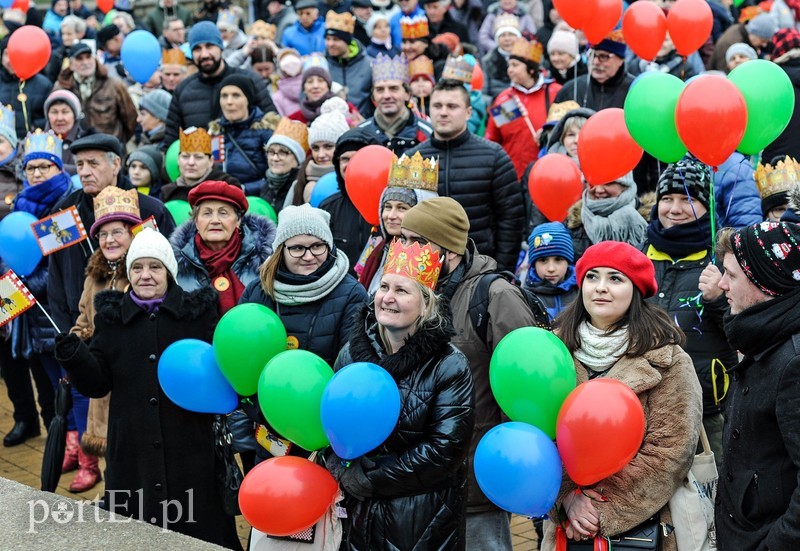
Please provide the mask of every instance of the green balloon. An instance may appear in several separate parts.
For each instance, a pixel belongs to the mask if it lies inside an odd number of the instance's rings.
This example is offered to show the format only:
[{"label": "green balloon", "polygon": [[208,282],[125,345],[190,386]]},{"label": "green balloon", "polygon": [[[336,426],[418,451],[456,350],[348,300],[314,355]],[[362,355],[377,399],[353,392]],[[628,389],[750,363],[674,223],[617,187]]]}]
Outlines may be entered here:
[{"label": "green balloon", "polygon": [[250,396],[257,393],[259,378],[267,363],[278,354],[287,349],[287,335],[281,320],[272,310],[260,304],[250,303],[236,306],[224,315],[216,327],[213,338],[214,354],[221,371],[228,381],[239,395]]},{"label": "green balloon", "polygon": [[776,64],[766,60],[753,60],[740,65],[733,70],[728,77],[743,95],[747,108],[748,118],[745,133],[738,147],[739,151],[747,156],[758,153],[775,140],[786,128],[791,118],[795,102],[794,88],[788,74]]},{"label": "green balloon", "polygon": [[278,218],[276,212],[269,202],[259,197],[251,197],[247,197],[249,205],[247,212],[251,214],[263,216],[268,218],[277,224]]},{"label": "green balloon", "polygon": [[191,207],[187,201],[179,200],[166,201],[165,206],[172,216],[173,220],[175,221],[176,225],[180,225],[191,218]]},{"label": "green balloon", "polygon": [[568,395],[576,387],[576,373],[570,352],[558,337],[546,330],[532,327],[523,327],[508,333],[495,348],[490,361],[489,379],[491,388],[497,402],[511,420],[528,423],[540,429],[551,438],[555,438],[557,417],[562,404]]},{"label": "green balloon", "polygon": [[276,355],[266,366],[262,372],[258,384],[258,399],[261,410],[269,424],[283,437],[306,450],[312,451],[321,449],[330,445],[329,441],[323,429],[320,412],[322,394],[333,374],[331,367],[317,355],[305,350],[287,350]]},{"label": "green balloon", "polygon": [[675,111],[678,99],[685,86],[680,79],[670,74],[662,73],[653,73],[642,76],[631,86],[624,104],[624,116],[627,128],[635,141],[648,153],[665,163],[673,163],[683,158],[687,151],[678,134],[675,121]]},{"label": "green balloon", "polygon": [[180,152],[180,145],[179,140],[175,140],[168,148],[165,155],[165,169],[171,181],[177,180],[180,175],[180,171],[178,163],[178,159]]}]

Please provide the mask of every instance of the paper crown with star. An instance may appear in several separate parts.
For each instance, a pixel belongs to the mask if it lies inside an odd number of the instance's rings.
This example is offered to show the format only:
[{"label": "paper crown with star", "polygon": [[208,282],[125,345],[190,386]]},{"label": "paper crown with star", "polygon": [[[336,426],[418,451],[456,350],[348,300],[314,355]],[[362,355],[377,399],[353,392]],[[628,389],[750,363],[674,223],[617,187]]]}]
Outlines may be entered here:
[{"label": "paper crown with star", "polygon": [[427,17],[423,15],[419,15],[412,17],[405,16],[400,18],[401,34],[402,39],[413,39],[427,38],[430,36],[430,32]]},{"label": "paper crown with star", "polygon": [[403,154],[399,159],[395,156],[393,159],[388,182],[388,187],[401,187],[413,189],[420,189],[435,192],[438,190],[438,161],[433,158],[426,159],[422,157],[420,153],[416,152],[411,158]]},{"label": "paper crown with star", "polygon": [[204,153],[208,155],[212,155],[212,139],[208,132],[203,128],[194,127],[190,127],[186,129],[180,129],[179,140],[180,144],[179,149],[181,153],[187,152],[190,153]]},{"label": "paper crown with star", "polygon": [[442,72],[442,79],[450,79],[459,81],[463,83],[471,83],[473,70],[473,66],[462,56],[455,56],[449,55]]},{"label": "paper crown with star", "polygon": [[220,10],[218,13],[216,24],[219,29],[234,29],[238,27],[241,14],[240,9],[229,9],[225,10]]},{"label": "paper crown with star", "polygon": [[543,47],[538,41],[529,41],[523,38],[517,38],[514,42],[510,51],[510,56],[540,64],[543,54]]},{"label": "paper crown with star", "polygon": [[800,182],[800,164],[794,159],[787,155],[784,160],[778,161],[775,167],[769,164],[758,164],[755,174],[755,180],[761,197],[765,198],[781,192],[787,192],[795,188]]},{"label": "paper crown with star", "polygon": [[421,245],[417,241],[404,246],[399,239],[394,239],[389,249],[383,273],[399,275],[412,279],[431,289],[435,289],[440,272],[442,262],[439,251],[434,250],[429,244]]},{"label": "paper crown with star", "polygon": [[187,64],[187,60],[185,54],[181,49],[177,48],[170,48],[172,49],[163,50],[162,55],[161,61],[162,65],[179,65],[183,66]]},{"label": "paper crown with star", "polygon": [[404,82],[409,82],[409,64],[404,54],[393,57],[379,53],[371,63],[373,83],[385,80],[398,80]]},{"label": "paper crown with star", "polygon": [[25,152],[24,162],[26,163],[34,159],[46,159],[56,164],[59,168],[63,168],[62,155],[63,142],[51,129],[44,133],[41,129],[36,129],[33,133],[29,133],[26,137],[24,146]]}]

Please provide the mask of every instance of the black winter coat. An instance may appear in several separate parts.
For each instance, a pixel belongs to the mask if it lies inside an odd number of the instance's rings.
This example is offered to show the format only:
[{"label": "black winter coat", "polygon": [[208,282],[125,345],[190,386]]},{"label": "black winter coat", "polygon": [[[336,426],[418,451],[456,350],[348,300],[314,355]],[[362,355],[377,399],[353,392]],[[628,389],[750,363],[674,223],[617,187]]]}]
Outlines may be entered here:
[{"label": "black winter coat", "polygon": [[[90,347],[74,335],[74,340],[60,339],[56,349],[57,358],[68,372],[72,383],[84,395],[97,399],[110,393],[105,504],[110,511],[165,527],[164,500],[176,500],[183,508],[184,518],[167,526],[171,529],[210,542],[240,549],[233,518],[224,514],[215,478],[215,446],[212,425],[215,416],[191,412],[177,406],[164,393],[158,381],[157,368],[160,356],[169,345],[181,339],[193,338],[211,342],[217,318],[217,296],[212,288],[187,293],[172,283],[157,313],[149,314],[133,302],[128,292],[104,291],[96,296],[95,332]],[[193,514],[192,523],[186,514],[190,509]]]},{"label": "black winter coat", "polygon": [[317,354],[332,366],[341,348],[348,342],[348,337],[354,326],[356,314],[367,301],[368,296],[365,290],[354,277],[348,274],[328,295],[314,302],[290,306],[278,304],[264,291],[259,278],[249,284],[240,300],[240,304],[257,303],[266,306],[278,314],[286,330],[288,336],[298,339],[298,348]]},{"label": "black winter coat", "polygon": [[515,270],[524,222],[523,198],[513,163],[501,146],[466,131],[456,138],[449,140],[439,140],[434,137],[408,152],[409,156],[418,151],[424,157],[439,157],[439,177],[438,194],[456,199],[464,208],[470,221],[469,237],[474,241],[480,253],[494,258],[502,270]]},{"label": "black winter coat", "polygon": [[382,145],[390,149],[396,156],[400,157],[408,150],[429,139],[433,132],[433,129],[430,124],[411,113],[405,126],[390,139],[385,132],[377,123],[374,117],[368,119],[357,126],[358,129],[370,135]]},{"label": "black winter coat", "polygon": [[723,459],[720,473],[715,514],[719,550],[745,551],[787,551],[800,549],[800,487],[797,482],[800,471],[800,314],[800,290],[748,308],[731,319],[725,319],[725,330],[732,347],[738,348],[744,355],[743,361],[733,368],[723,438]]},{"label": "black winter coat", "polygon": [[472,378],[466,357],[451,344],[452,327],[424,327],[408,339],[404,347],[394,354],[387,355],[377,334],[377,325],[370,308],[365,307],[350,340],[337,359],[334,370],[338,370],[354,362],[373,362],[386,369],[398,384],[401,398],[401,410],[399,420],[393,432],[379,448],[368,455],[377,465],[364,472],[372,488],[372,496],[363,502],[346,495],[347,518],[342,520],[347,534],[342,547],[351,551],[382,550],[458,550],[466,547],[466,461],[474,422]]},{"label": "black winter coat", "polygon": [[229,174],[221,170],[216,164],[205,179],[191,187],[179,186],[176,182],[172,182],[163,186],[160,191],[160,197],[161,201],[165,202],[173,200],[179,200],[188,201],[188,195],[192,188],[195,187],[204,181],[223,181],[231,185],[242,188],[240,181]]},{"label": "black winter coat", "polygon": [[[85,269],[92,252],[89,248],[88,242],[95,251],[100,247],[98,241],[90,236],[88,240],[56,252],[49,256],[47,291],[50,302],[50,313],[58,327],[63,331],[73,327],[80,313],[79,304],[85,279]],[[143,220],[153,216],[161,233],[168,238],[174,230],[175,224],[171,216],[161,201],[139,193],[138,197],[141,217]],[[89,229],[95,221],[93,199],[85,194],[82,189],[74,192],[58,203],[51,212],[57,212],[75,204],[85,228]],[[117,186],[124,189],[133,189],[126,179],[119,179]]]},{"label": "black winter coat", "polygon": [[566,82],[555,98],[554,103],[576,99],[581,106],[598,111],[602,109],[614,107],[623,108],[628,91],[634,79],[625,69],[624,64],[615,75],[602,84],[598,83],[589,73]]},{"label": "black winter coat", "polygon": [[485,74],[484,84],[482,90],[486,104],[490,106],[499,94],[511,85],[511,81],[507,74],[508,60],[496,47],[483,56],[481,66],[484,68]]},{"label": "black winter coat", "polygon": [[174,91],[167,118],[165,136],[161,146],[164,150],[178,138],[180,128],[186,129],[192,126],[206,128],[209,122],[221,117],[221,109],[218,101],[214,101],[218,96],[218,88],[221,82],[228,76],[234,74],[244,75],[251,79],[256,91],[256,99],[255,104],[265,113],[276,111],[270,95],[266,81],[253,71],[239,68],[234,68],[226,64],[223,71],[219,75],[207,78],[199,72],[189,77],[178,85]]},{"label": "black winter coat", "polygon": [[[225,171],[242,183],[247,195],[257,195],[265,181],[265,175],[268,165],[265,147],[273,132],[269,122],[260,108],[253,108],[246,120],[232,123],[223,117],[209,124],[209,130],[212,135],[223,135],[225,139]],[[239,148],[234,145],[234,141],[238,144]]]},{"label": "black winter coat", "polygon": [[776,157],[783,161],[784,156],[788,155],[794,158],[800,157],[800,59],[792,59],[778,65],[784,70],[792,82],[794,93],[794,109],[788,125],[780,135],[771,143],[765,147],[761,155],[762,162],[775,164]]},{"label": "black winter coat", "polygon": [[[53,83],[42,74],[37,74],[25,81],[24,93],[27,97],[26,108],[31,132],[36,128],[45,128],[46,118],[44,112],[44,104],[53,87]],[[18,139],[22,142],[27,133],[23,109],[18,97],[20,93],[19,86],[20,81],[16,76],[12,75],[4,68],[0,67],[0,96],[4,105],[10,104],[15,113],[15,125]]]}]

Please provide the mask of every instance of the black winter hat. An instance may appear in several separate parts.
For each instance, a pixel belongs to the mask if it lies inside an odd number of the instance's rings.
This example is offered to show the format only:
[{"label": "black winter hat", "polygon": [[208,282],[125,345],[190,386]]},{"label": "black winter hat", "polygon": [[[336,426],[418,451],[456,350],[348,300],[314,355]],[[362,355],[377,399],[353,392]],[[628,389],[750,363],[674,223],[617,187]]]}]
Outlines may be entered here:
[{"label": "black winter hat", "polygon": [[708,210],[710,203],[711,173],[709,168],[697,160],[687,157],[673,164],[669,164],[659,178],[656,189],[657,201],[664,195],[673,193],[684,194],[688,193],[691,198],[698,201]]},{"label": "black winter hat", "polygon": [[247,99],[249,108],[254,108],[257,104],[255,87],[252,80],[248,76],[241,74],[231,74],[224,78],[217,89],[216,98],[216,103],[219,104],[221,89],[226,86],[234,86],[240,89]]}]

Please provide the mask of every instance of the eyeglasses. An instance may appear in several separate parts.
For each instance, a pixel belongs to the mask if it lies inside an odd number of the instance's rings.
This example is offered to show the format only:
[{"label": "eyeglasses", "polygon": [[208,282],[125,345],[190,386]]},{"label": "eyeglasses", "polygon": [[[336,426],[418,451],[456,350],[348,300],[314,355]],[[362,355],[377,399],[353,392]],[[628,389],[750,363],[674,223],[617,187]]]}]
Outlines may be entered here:
[{"label": "eyeglasses", "polygon": [[603,63],[607,62],[611,59],[618,57],[617,56],[613,54],[603,52],[599,52],[594,54],[594,59]]},{"label": "eyeglasses", "polygon": [[32,176],[38,171],[41,175],[45,175],[49,173],[55,165],[53,164],[49,164],[45,165],[27,165],[25,168],[25,173],[30,176]]},{"label": "eyeglasses", "polygon": [[294,258],[301,258],[305,255],[306,251],[310,251],[313,256],[318,257],[326,253],[328,249],[327,243],[317,242],[308,247],[300,245],[287,246],[286,248],[290,256]]},{"label": "eyeglasses", "polygon": [[290,152],[280,149],[268,149],[266,153],[268,157],[275,157],[279,160],[285,160],[289,156]]},{"label": "eyeglasses", "polygon": [[121,228],[117,228],[110,232],[102,231],[97,234],[98,241],[102,242],[106,240],[110,236],[114,238],[114,240],[118,240],[124,236],[127,232],[127,230]]}]

